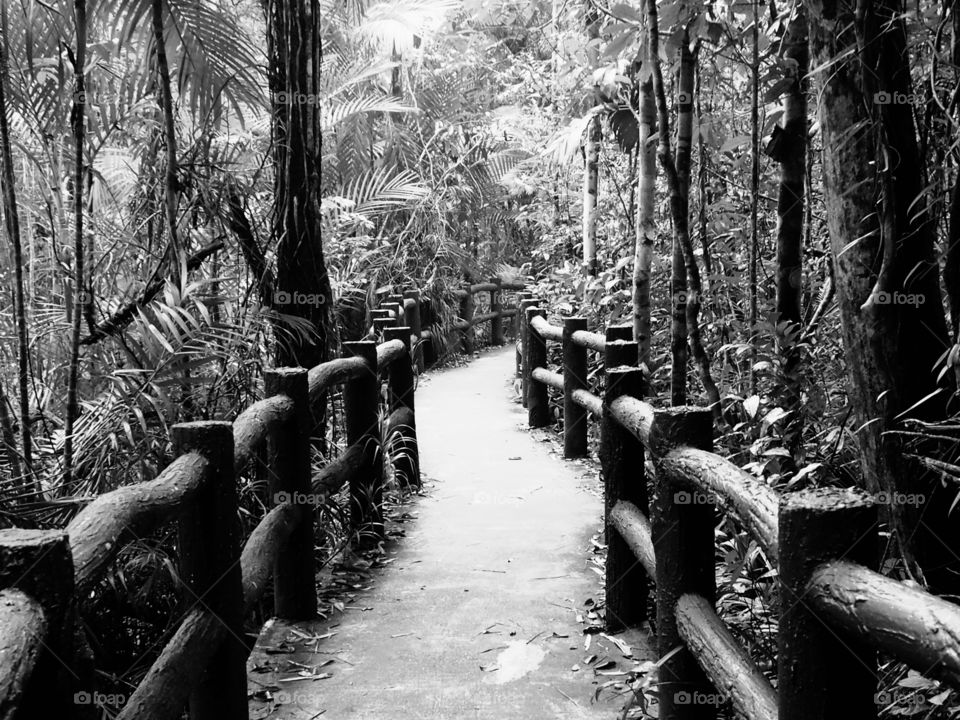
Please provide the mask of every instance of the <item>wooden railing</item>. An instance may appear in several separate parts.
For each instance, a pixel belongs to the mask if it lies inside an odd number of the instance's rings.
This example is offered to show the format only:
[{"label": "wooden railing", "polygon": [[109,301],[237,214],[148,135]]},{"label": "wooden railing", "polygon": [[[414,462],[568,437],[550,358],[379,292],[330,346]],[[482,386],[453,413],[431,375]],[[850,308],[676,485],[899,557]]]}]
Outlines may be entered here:
[{"label": "wooden railing", "polygon": [[[474,352],[476,342],[473,328],[485,322],[490,322],[490,345],[501,345],[504,341],[504,329],[503,318],[515,319],[517,310],[506,306],[504,293],[511,290],[522,291],[525,285],[519,282],[506,282],[499,278],[494,278],[489,282],[466,285],[457,293],[460,298],[459,317],[453,327],[461,332],[461,350],[466,353]],[[487,313],[475,314],[476,302],[475,295],[484,293],[489,295],[489,309]]]},{"label": "wooden railing", "polygon": [[[343,343],[343,356],[310,369],[282,368],[265,372],[265,398],[244,410],[233,422],[208,421],[177,424],[171,429],[175,459],[153,480],[119,488],[90,502],[63,531],[0,529],[0,718],[99,717],[101,700],[121,706],[119,720],[173,720],[189,705],[191,720],[244,719],[248,716],[246,660],[249,651],[242,624],[273,580],[274,614],[295,621],[316,615],[314,511],[345,486],[349,487],[349,529],[363,546],[384,539],[382,445],[386,443],[400,485],[420,486],[414,399],[414,369],[423,362],[422,346],[429,340],[421,331],[419,293],[393,297],[371,313],[371,330],[365,340]],[[89,661],[78,647],[77,608],[91,594],[123,547],[176,520],[183,619],[129,699],[96,694]],[[312,411],[328,391],[342,384],[347,449],[314,478],[311,473]],[[239,522],[237,476],[265,444],[271,507],[244,543]],[[379,419],[382,375],[388,386],[387,416],[382,432]]]},{"label": "wooden railing", "polygon": [[[750,720],[874,719],[890,699],[877,694],[878,651],[960,690],[960,606],[878,573],[878,499],[858,490],[825,488],[781,494],[712,451],[713,421],[709,409],[684,406],[659,409],[643,401],[644,377],[637,365],[637,344],[621,339],[630,328],[609,328],[605,336],[586,332],[583,318],[566,318],[562,327],[549,324],[535,299],[522,299],[522,375],[529,425],[539,427],[549,424],[548,388],[563,392],[565,454],[572,457],[586,454],[584,410],[600,419],[600,457],[605,496],[606,560],[606,624],[611,632],[639,624],[647,615],[648,577],[655,583],[660,720],[715,719],[718,706],[729,700],[739,715]],[[779,610],[776,690],[716,613],[715,544],[716,508],[718,504],[749,532],[779,575]],[[585,354],[588,348],[605,354],[605,387],[603,400],[585,390]],[[548,370],[547,341],[562,342],[563,374]],[[648,496],[648,479],[653,491],[652,504]]]}]

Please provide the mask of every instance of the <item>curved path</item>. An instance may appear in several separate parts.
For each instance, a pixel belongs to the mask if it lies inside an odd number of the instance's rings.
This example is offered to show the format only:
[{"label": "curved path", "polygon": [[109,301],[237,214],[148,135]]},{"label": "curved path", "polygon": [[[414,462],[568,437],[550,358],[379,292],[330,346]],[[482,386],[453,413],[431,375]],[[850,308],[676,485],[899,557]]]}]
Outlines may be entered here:
[{"label": "curved path", "polygon": [[[324,622],[289,625],[274,621],[266,625],[250,661],[252,698],[251,717],[348,720],[534,720],[615,718],[625,698],[606,691],[595,701],[597,688],[614,677],[594,674],[608,657],[618,663],[605,672],[631,664],[608,639],[593,634],[585,651],[591,599],[599,597],[600,579],[590,566],[591,538],[599,530],[603,502],[596,489],[595,471],[556,456],[540,434],[525,430],[525,412],[513,399],[513,348],[489,351],[465,367],[427,374],[417,391],[417,423],[428,495],[410,506],[419,517],[405,526],[406,537],[389,548],[395,560],[373,578],[371,589],[359,592],[354,606]],[[290,681],[298,669],[315,678]],[[644,658],[650,653],[633,645],[633,655]],[[275,650],[293,645],[295,653],[276,654]],[[271,702],[261,688],[273,687]]]}]

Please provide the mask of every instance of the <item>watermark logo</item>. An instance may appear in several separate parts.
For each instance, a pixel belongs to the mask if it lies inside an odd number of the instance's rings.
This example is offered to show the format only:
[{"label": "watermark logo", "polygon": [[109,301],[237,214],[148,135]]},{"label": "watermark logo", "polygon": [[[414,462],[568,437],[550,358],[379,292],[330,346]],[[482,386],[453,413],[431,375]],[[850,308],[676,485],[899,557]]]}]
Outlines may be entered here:
[{"label": "watermark logo", "polygon": [[[279,690],[270,694],[275,705],[299,705],[309,703],[313,698],[308,694],[304,693],[292,692],[288,690]],[[323,677],[330,677],[329,674],[324,673]]]},{"label": "watermark logo", "polygon": [[908,105],[919,104],[923,101],[919,96],[909,93],[881,91],[874,94],[873,99],[874,104],[881,105]]},{"label": "watermark logo", "polygon": [[684,490],[674,492],[673,502],[678,505],[711,505],[716,504],[716,499],[712,494],[695,491],[692,492]]},{"label": "watermark logo", "polygon": [[674,694],[674,703],[678,705],[707,705],[718,706],[726,702],[728,698],[724,693],[711,693],[679,691]]},{"label": "watermark logo", "polygon": [[326,303],[326,297],[322,294],[316,294],[297,292],[291,292],[278,290],[274,294],[274,304],[278,306],[288,306],[292,305],[303,306],[311,306],[318,307]]},{"label": "watermark logo", "polygon": [[124,694],[118,693],[105,693],[97,692],[79,691],[73,695],[73,701],[75,705],[118,708],[122,706],[126,703],[127,698]]},{"label": "watermark logo", "polygon": [[506,496],[482,491],[475,493],[473,500],[473,504],[484,505],[520,505],[521,499],[515,496]]},{"label": "watermark logo", "polygon": [[312,507],[316,507],[322,505],[326,498],[320,494],[297,492],[280,491],[274,494],[274,505],[286,504],[303,505]]},{"label": "watermark logo", "polygon": [[916,307],[925,303],[926,299],[924,294],[913,293],[878,291],[873,298],[876,305],[911,305]]},{"label": "watermark logo", "polygon": [[886,505],[904,505],[918,507],[926,502],[926,495],[919,493],[909,493],[881,491],[875,495],[877,502]]},{"label": "watermark logo", "polygon": [[312,93],[281,91],[272,94],[273,105],[315,105],[319,104],[319,96]]},{"label": "watermark logo", "polygon": [[[915,690],[907,688],[897,688],[895,687],[877,692],[874,696],[874,700],[875,704],[881,707],[887,707],[895,705],[901,708],[907,708],[916,709],[923,708],[926,704],[926,699]],[[912,715],[913,712],[902,713]]]},{"label": "watermark logo", "polygon": [[74,91],[72,95],[72,99],[75,104],[82,105],[92,105],[97,106],[111,103],[115,103],[123,99],[120,94],[113,92],[104,92],[85,90],[81,92]]}]

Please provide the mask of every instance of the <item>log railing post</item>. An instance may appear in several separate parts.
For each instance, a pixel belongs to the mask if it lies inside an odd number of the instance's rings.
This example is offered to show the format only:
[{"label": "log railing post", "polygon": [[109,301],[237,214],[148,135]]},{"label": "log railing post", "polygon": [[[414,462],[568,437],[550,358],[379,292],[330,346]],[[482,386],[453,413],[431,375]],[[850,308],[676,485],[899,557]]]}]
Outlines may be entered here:
[{"label": "log railing post", "polygon": [[393,315],[391,311],[383,307],[380,307],[369,311],[371,321],[371,325],[378,319],[389,318]]},{"label": "log railing post", "polygon": [[504,342],[503,323],[502,319],[499,315],[503,308],[502,289],[502,281],[499,277],[495,277],[490,280],[497,286],[494,290],[490,292],[490,313],[498,313],[491,321],[490,344],[493,346],[501,346]]},{"label": "log railing post", "polygon": [[190,720],[213,720],[224,717],[248,718],[246,663],[247,649],[244,639],[243,618],[243,597],[240,564],[241,540],[237,491],[233,463],[234,452],[232,423],[216,421],[201,421],[174,425],[171,432],[175,456],[197,451],[209,462],[209,473],[195,500],[181,514],[178,524],[180,578],[183,584],[185,611],[200,606],[214,614],[229,632],[199,680],[190,698]]},{"label": "log railing post", "polygon": [[785,495],[781,500],[779,514],[779,537],[780,617],[778,637],[778,720],[840,720],[847,717],[868,720],[877,717],[877,654],[850,638],[841,638],[819,618],[804,597],[810,576],[815,568],[826,561],[844,559],[877,569],[877,507],[871,498],[861,492],[847,489],[818,488]]},{"label": "log railing post", "polygon": [[634,341],[632,325],[624,324],[619,325],[611,325],[606,328],[605,333],[605,339],[609,341]]},{"label": "log railing post", "polygon": [[573,401],[574,390],[587,388],[587,348],[573,342],[572,334],[577,331],[587,329],[587,319],[583,317],[569,317],[564,319],[562,345],[563,373],[564,458],[585,457],[588,453],[588,419],[586,410]]},{"label": "log railing post", "polygon": [[412,350],[417,373],[422,373],[424,369],[424,356],[422,342],[422,328],[420,302],[420,292],[416,290],[410,290],[403,293],[404,301],[405,319],[404,324],[410,328],[412,339]]},{"label": "log railing post", "polygon": [[468,324],[463,328],[461,338],[461,349],[465,354],[469,354],[473,353],[475,347],[474,338],[474,331],[471,324],[474,310],[474,299],[470,289],[470,285],[468,284],[462,287],[466,295],[461,297],[459,313],[461,319]]},{"label": "log railing post", "polygon": [[630,330],[627,326],[611,326],[606,329],[605,336],[605,349],[604,360],[607,367],[630,366],[636,368],[639,364],[639,351],[638,344],[632,341],[632,337],[626,335],[623,329]]},{"label": "log railing post", "polygon": [[401,340],[407,351],[406,355],[392,363],[389,370],[390,406],[390,413],[405,409],[410,411],[402,427],[396,428],[401,440],[393,461],[395,470],[401,487],[420,487],[419,458],[415,419],[415,395],[414,368],[410,350],[411,329],[407,327],[396,327],[385,330],[385,340]]},{"label": "log railing post", "polygon": [[[431,329],[431,333],[435,333],[436,317],[432,298],[421,296],[420,323],[421,321],[421,336],[422,338],[424,328]],[[423,339],[422,351],[422,355],[424,367],[432,367],[437,361],[437,344],[440,339],[432,335]]]},{"label": "log railing post", "polygon": [[[94,678],[92,669],[78,667],[74,641],[77,637],[74,586],[74,570],[68,536],[61,530],[0,529],[0,590],[16,589],[28,596],[42,608],[43,625],[42,650],[21,692],[17,706],[3,705],[4,717],[32,718],[64,717],[85,719],[99,716],[98,708],[89,708],[90,712],[84,713],[84,707],[75,705],[75,692],[92,692]],[[13,667],[23,659],[8,656],[3,664],[5,668]],[[17,695],[8,688],[4,695],[4,699],[15,700]],[[15,652],[16,648],[6,647],[5,652]],[[4,677],[4,681],[9,683],[13,679]]]},{"label": "log railing post", "polygon": [[343,390],[347,444],[361,443],[364,457],[364,472],[356,473],[350,480],[350,508],[351,530],[358,535],[361,546],[373,545],[384,537],[382,509],[383,490],[382,471],[383,462],[381,453],[378,408],[380,395],[375,341],[343,342],[343,353],[345,357],[355,356],[363,359],[367,369],[360,377],[352,379],[345,383]]},{"label": "log railing post", "polygon": [[539,301],[531,297],[519,301],[518,308],[518,368],[521,381],[521,401],[524,408],[528,407],[528,396],[530,381],[530,373],[532,369],[528,366],[526,348],[528,327],[527,320],[527,310],[538,305]]},{"label": "log railing post", "polygon": [[[709,604],[715,603],[715,504],[705,494],[676,487],[664,471],[657,467],[652,522],[652,534],[656,552],[656,596],[659,667],[659,716],[665,720],[705,720],[715,717],[719,696],[692,654],[686,647],[678,631],[676,612],[677,599],[686,592],[703,596]],[[683,406],[677,406],[656,412],[651,430],[650,445],[655,463],[674,447],[684,445],[706,450],[712,450],[712,416],[709,410]]]},{"label": "log railing post", "polygon": [[373,320],[374,332],[374,337],[379,340],[383,338],[385,329],[395,327],[397,323],[395,319],[391,317],[387,317],[383,318],[376,318]]},{"label": "log railing post", "polygon": [[614,632],[639,625],[647,616],[648,582],[645,569],[638,561],[625,541],[611,523],[611,512],[619,500],[631,502],[645,515],[649,512],[644,462],[643,444],[612,417],[609,408],[612,402],[623,395],[642,399],[643,378],[639,368],[607,367],[605,373],[605,393],[601,421],[600,460],[604,491],[605,531],[607,550],[605,574],[606,606],[605,624],[608,631]]},{"label": "log railing post", "polygon": [[390,311],[390,317],[394,320],[394,325],[402,324],[404,311],[401,303],[387,301],[381,304],[381,308]]},{"label": "log railing post", "polygon": [[527,381],[526,393],[527,399],[528,421],[529,426],[535,428],[546,426],[550,424],[550,415],[548,389],[545,384],[533,380],[531,374],[536,367],[546,367],[547,361],[547,349],[545,340],[531,325],[533,318],[545,315],[542,309],[531,307],[526,309],[526,317],[524,343],[525,353],[525,377]]},{"label": "log railing post", "polygon": [[279,553],[274,568],[274,612],[278,617],[293,620],[311,619],[316,613],[316,597],[313,522],[314,512],[311,482],[311,437],[312,419],[309,401],[308,372],[302,368],[280,368],[265,371],[265,394],[269,396],[284,395],[292,400],[294,407],[293,416],[276,432],[270,433],[268,440],[270,491],[274,506],[290,502],[297,506],[297,523],[289,537],[284,551]]}]

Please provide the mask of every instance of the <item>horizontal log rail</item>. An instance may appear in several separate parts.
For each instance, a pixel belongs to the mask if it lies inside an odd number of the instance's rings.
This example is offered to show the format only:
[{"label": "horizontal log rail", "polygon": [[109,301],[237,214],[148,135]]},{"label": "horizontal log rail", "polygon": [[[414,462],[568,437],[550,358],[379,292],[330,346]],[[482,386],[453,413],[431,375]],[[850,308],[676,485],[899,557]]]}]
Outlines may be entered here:
[{"label": "horizontal log rail", "polygon": [[[517,320],[518,306],[509,306],[504,301],[505,291],[522,291],[525,286],[523,282],[507,281],[497,277],[488,282],[465,285],[454,294],[459,298],[459,316],[452,324],[453,329],[460,332],[460,347],[463,352],[469,354],[474,351],[476,342],[474,328],[484,323],[490,322],[489,345],[499,346],[504,343],[505,332],[503,319]],[[485,293],[489,296],[489,311],[481,314],[475,313],[476,301],[473,296]]]},{"label": "horizontal log rail", "polygon": [[[742,716],[756,720],[776,720],[778,716],[776,691],[730,632],[723,620],[718,616],[712,603],[697,595],[683,595],[678,600],[676,610],[678,630],[685,643],[697,656],[717,690],[728,698]],[[699,698],[689,695],[690,705]]]},{"label": "horizontal log rail", "polygon": [[564,380],[562,374],[550,371],[544,368],[539,367],[533,369],[531,374],[532,379],[545,385],[563,391],[564,387]]},{"label": "horizontal log rail", "polygon": [[954,687],[960,686],[960,606],[885,576],[858,564],[840,560],[819,566],[811,575],[807,588],[807,596],[821,618],[844,636],[902,660],[922,673],[944,681]]},{"label": "horizontal log rail", "polygon": [[[826,488],[782,494],[712,451],[713,423],[710,410],[693,407],[656,408],[642,399],[645,381],[636,361],[636,347],[621,328],[609,328],[604,336],[586,331],[583,318],[565,318],[562,327],[548,323],[539,301],[528,295],[522,299],[518,365],[530,427],[549,425],[548,388],[564,392],[564,456],[575,457],[587,454],[584,407],[600,420],[600,463],[604,483],[606,543],[606,625],[611,632],[645,621],[649,579],[656,588],[659,715],[663,720],[702,720],[716,717],[718,706],[729,701],[740,716],[752,720],[817,720],[877,717],[877,652],[897,658],[922,673],[960,689],[960,606],[878,573],[877,501],[861,491]],[[714,609],[716,508],[721,508],[747,531],[777,571],[780,596],[776,691]],[[604,351],[605,393],[602,399],[585,391],[586,349]],[[547,368],[547,343],[562,343],[563,374]],[[648,476],[654,493],[648,500]]]},{"label": "horizontal log rail", "polygon": [[577,388],[571,391],[571,398],[574,403],[580,407],[598,416],[602,411],[602,400],[597,396],[584,389]]},{"label": "horizontal log rail", "polygon": [[47,621],[42,606],[30,596],[16,589],[0,590],[0,708],[6,709],[11,706],[11,699],[15,700],[24,695],[33,672],[40,658],[47,629]]},{"label": "horizontal log rail", "polygon": [[[247,717],[246,655],[242,623],[272,584],[275,616],[300,620],[315,616],[314,510],[345,488],[349,498],[350,531],[361,546],[383,539],[383,448],[388,450],[400,486],[420,487],[415,408],[416,373],[424,369],[424,348],[434,345],[437,334],[423,327],[423,313],[431,304],[416,291],[385,297],[379,308],[370,311],[370,330],[363,341],[343,343],[343,356],[310,369],[282,368],[265,372],[265,397],[243,410],[233,422],[184,423],[172,428],[175,459],[153,480],[123,487],[95,498],[69,523],[66,532],[3,530],[0,535],[0,699],[4,717],[75,716],[74,692],[91,690],[60,678],[75,657],[72,598],[86,599],[101,580],[108,565],[128,543],[152,533],[165,523],[177,522],[184,618],[118,716],[122,720],[174,720],[189,703],[191,720]],[[327,394],[342,387],[347,448],[316,475],[310,471],[313,416]],[[240,535],[236,478],[258,457],[266,457],[270,507],[245,541]],[[522,284],[496,281],[466,287],[465,294],[490,292],[490,312],[468,317],[468,327],[491,321],[491,344],[503,343],[502,318],[516,318],[517,308],[502,305],[501,290],[522,290]],[[380,423],[381,383],[385,380],[385,421]]]},{"label": "horizontal log rail", "polygon": [[[73,636],[63,613],[73,595],[85,600],[101,580],[109,564],[126,545],[171,521],[178,522],[180,566],[186,611],[183,620],[118,715],[119,719],[178,719],[189,701],[193,720],[246,716],[246,648],[241,623],[272,584],[275,615],[290,619],[312,618],[316,609],[312,511],[349,485],[351,530],[361,540],[383,538],[382,505],[383,472],[380,446],[392,443],[404,450],[394,459],[397,476],[406,487],[419,486],[414,396],[417,359],[414,349],[421,340],[418,294],[412,292],[382,331],[383,342],[344,343],[345,355],[310,369],[278,369],[265,372],[266,397],[244,409],[233,422],[184,423],[173,427],[175,459],[153,480],[122,487],[93,499],[69,524],[65,532],[23,536],[24,531],[0,531],[0,689],[0,704],[7,716],[17,711],[29,714],[36,701],[33,674],[50,674],[51,657],[68,664],[72,654],[62,647],[64,635]],[[349,447],[315,477],[311,477],[312,414],[323,396],[342,386]],[[268,466],[270,507],[245,542],[240,536],[236,478],[264,449]],[[44,684],[68,706],[77,687],[60,687],[54,678]],[[388,421],[380,429],[381,376],[386,376]],[[397,324],[399,317],[415,320],[414,327]],[[63,555],[62,567],[51,563]]]}]

